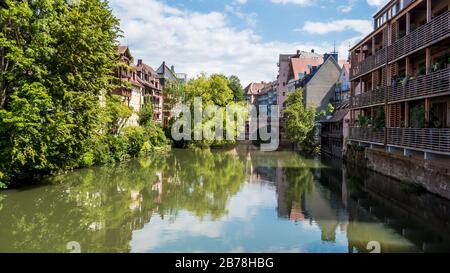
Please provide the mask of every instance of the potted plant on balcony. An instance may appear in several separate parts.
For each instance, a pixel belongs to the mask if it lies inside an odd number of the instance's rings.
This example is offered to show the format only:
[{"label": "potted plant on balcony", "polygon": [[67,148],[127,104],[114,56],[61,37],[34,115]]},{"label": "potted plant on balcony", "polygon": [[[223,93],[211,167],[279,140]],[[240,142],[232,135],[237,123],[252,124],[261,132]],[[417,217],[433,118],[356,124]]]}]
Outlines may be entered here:
[{"label": "potted plant on balcony", "polygon": [[419,67],[419,71],[418,74],[419,76],[426,75],[426,66],[423,64],[422,63]]},{"label": "potted plant on balcony", "polygon": [[411,126],[414,128],[424,128],[425,124],[425,109],[423,105],[421,105],[413,108],[412,107],[411,120]]},{"label": "potted plant on balcony", "polygon": [[383,107],[379,107],[375,117],[374,116],[373,123],[373,127],[375,131],[378,131],[382,130],[385,126],[385,111]]},{"label": "potted plant on balcony", "polygon": [[440,57],[432,66],[432,72],[435,72],[441,70],[443,67],[443,63],[444,63],[442,59],[441,61]]},{"label": "potted plant on balcony", "polygon": [[358,119],[356,121],[358,126],[362,128],[366,128],[369,127],[370,121],[368,117],[361,115],[359,115]]}]

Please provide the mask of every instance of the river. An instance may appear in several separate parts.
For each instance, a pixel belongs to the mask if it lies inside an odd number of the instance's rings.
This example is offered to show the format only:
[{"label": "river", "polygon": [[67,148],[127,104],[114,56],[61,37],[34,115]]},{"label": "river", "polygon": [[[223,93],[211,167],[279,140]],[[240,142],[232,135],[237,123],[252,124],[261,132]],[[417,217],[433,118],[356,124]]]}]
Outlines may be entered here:
[{"label": "river", "polygon": [[0,252],[69,252],[69,242],[82,252],[303,252],[311,253],[384,252],[442,252],[450,250],[450,202],[376,173],[343,164],[335,159],[316,159],[303,157],[296,153],[284,151],[264,153],[244,147],[224,151],[174,150],[169,154],[134,160],[117,166],[97,167],[80,170],[64,175],[47,179],[38,185],[17,189],[0,191]]}]

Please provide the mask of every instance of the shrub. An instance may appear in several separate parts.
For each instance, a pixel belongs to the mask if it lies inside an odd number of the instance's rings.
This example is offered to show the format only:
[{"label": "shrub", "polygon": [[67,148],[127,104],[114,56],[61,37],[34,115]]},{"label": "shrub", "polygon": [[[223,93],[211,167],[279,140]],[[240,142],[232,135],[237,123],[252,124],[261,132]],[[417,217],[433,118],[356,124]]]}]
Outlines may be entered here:
[{"label": "shrub", "polygon": [[91,151],[87,151],[89,152],[84,153],[81,158],[80,161],[79,167],[90,167],[94,165],[95,161],[95,156],[93,152]]},{"label": "shrub", "polygon": [[110,135],[106,137],[108,138],[107,143],[108,143],[113,161],[123,161],[129,158],[128,151],[128,142],[125,136],[121,135],[118,136]]},{"label": "shrub", "polygon": [[127,153],[132,157],[137,157],[139,154],[143,146],[146,141],[146,131],[141,127],[133,126],[129,126],[131,127],[128,127],[123,130],[123,134],[127,141],[128,141],[127,146],[128,146]]},{"label": "shrub", "polygon": [[115,160],[111,152],[110,146],[108,141],[108,137],[106,136],[101,135],[93,139],[91,143],[91,150],[94,155],[95,163],[97,165],[102,165],[114,162]]}]

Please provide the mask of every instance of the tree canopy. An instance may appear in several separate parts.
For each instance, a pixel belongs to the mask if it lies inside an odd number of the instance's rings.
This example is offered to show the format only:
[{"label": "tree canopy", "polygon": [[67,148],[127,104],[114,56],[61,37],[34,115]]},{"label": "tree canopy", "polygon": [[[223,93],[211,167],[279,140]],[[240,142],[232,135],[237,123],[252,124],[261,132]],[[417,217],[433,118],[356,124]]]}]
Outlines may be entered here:
[{"label": "tree canopy", "polygon": [[[193,107],[195,103],[195,98],[201,98],[202,102],[202,112],[207,109],[211,110],[211,107],[218,106],[216,114],[212,114],[211,116],[203,115],[203,119],[201,123],[196,123],[192,124],[192,132],[201,130],[203,134],[203,139],[190,141],[194,146],[207,147],[221,145],[231,144],[235,142],[238,134],[237,132],[243,132],[244,128],[236,123],[236,116],[233,120],[225,111],[227,109],[232,109],[237,112],[239,117],[248,117],[248,106],[243,102],[236,102],[233,91],[230,87],[232,85],[227,77],[221,74],[214,74],[210,76],[202,74],[197,77],[189,81],[184,88],[184,103],[189,104]],[[216,124],[223,124],[223,139],[207,139],[208,131],[204,128],[217,129]],[[225,140],[225,133],[235,136],[233,140]],[[232,132],[226,132],[226,128],[234,131]],[[239,80],[235,76],[233,81]],[[221,121],[217,119],[224,119]]]},{"label": "tree canopy", "polygon": [[287,134],[288,138],[293,141],[300,144],[305,141],[314,129],[315,125],[315,121],[316,113],[315,109],[311,107],[307,109],[305,108],[303,100],[303,89],[299,89],[289,95],[286,104],[286,108],[284,112],[287,118],[286,124]]},{"label": "tree canopy", "polygon": [[63,0],[34,1],[30,0],[16,1],[7,0],[8,9],[0,9],[0,155],[2,159],[0,163],[0,186],[13,178],[19,178],[26,174],[45,174],[74,168],[85,153],[92,137],[101,131],[102,117],[99,97],[104,91],[112,90],[112,73],[117,57],[117,40],[120,34],[119,22],[113,15],[105,0],[80,0],[70,4]]},{"label": "tree canopy", "polygon": [[233,75],[228,78],[229,83],[229,87],[232,91],[234,96],[234,100],[238,102],[239,101],[243,101],[244,99],[244,90],[241,84],[241,83],[240,79],[236,76]]}]

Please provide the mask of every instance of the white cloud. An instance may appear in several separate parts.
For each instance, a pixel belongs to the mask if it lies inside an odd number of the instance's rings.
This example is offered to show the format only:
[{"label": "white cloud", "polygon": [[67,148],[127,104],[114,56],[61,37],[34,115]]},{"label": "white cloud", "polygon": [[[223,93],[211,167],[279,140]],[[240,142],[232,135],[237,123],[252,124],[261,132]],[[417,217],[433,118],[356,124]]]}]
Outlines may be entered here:
[{"label": "white cloud", "polygon": [[312,0],[270,0],[273,2],[271,3],[282,4],[294,4],[301,5],[305,6],[312,5],[314,4]]},{"label": "white cloud", "polygon": [[229,13],[235,16],[239,19],[245,22],[248,26],[253,27],[255,27],[257,22],[257,14],[255,13],[248,13],[242,12],[240,6],[237,5],[239,4],[234,4],[232,5],[226,5],[225,8],[225,12]]},{"label": "white cloud", "polygon": [[327,34],[331,32],[340,32],[350,30],[357,32],[364,35],[369,33],[372,29],[372,25],[371,21],[367,20],[348,20],[344,19],[342,20],[338,20],[327,22],[318,22],[306,21],[301,29],[296,29],[296,31],[303,31],[312,34]]},{"label": "white cloud", "polygon": [[330,43],[317,44],[305,43],[265,42],[250,28],[238,30],[230,26],[227,19],[227,13],[214,12],[202,13],[172,7],[156,0],[110,0],[115,15],[121,20],[121,26],[125,36],[123,43],[129,45],[135,58],[143,59],[147,63],[157,68],[164,60],[169,64],[174,64],[177,72],[186,72],[192,77],[202,72],[232,74],[239,76],[244,84],[254,81],[258,82],[263,80],[268,81],[276,79],[278,57],[280,53],[294,53],[297,49],[308,51],[314,48],[318,52],[330,51],[333,47]]},{"label": "white cloud", "polygon": [[388,3],[391,0],[367,0],[367,4],[371,6],[381,7],[382,6]]}]

